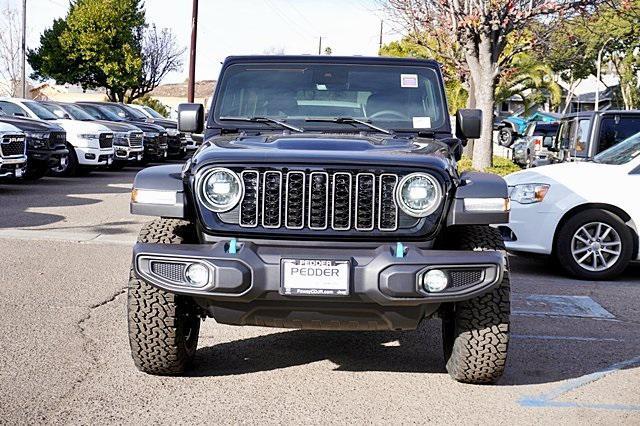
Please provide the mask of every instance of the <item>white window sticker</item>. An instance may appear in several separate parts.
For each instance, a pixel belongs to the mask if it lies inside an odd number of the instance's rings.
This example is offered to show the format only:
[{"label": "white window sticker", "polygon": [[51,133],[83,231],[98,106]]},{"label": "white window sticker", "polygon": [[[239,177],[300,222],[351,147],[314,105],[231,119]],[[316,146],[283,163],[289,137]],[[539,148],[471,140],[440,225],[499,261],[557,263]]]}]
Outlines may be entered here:
[{"label": "white window sticker", "polygon": [[404,88],[418,88],[418,78],[417,74],[401,74],[401,87]]},{"label": "white window sticker", "polygon": [[429,117],[413,117],[413,127],[416,128],[431,128],[431,118]]}]

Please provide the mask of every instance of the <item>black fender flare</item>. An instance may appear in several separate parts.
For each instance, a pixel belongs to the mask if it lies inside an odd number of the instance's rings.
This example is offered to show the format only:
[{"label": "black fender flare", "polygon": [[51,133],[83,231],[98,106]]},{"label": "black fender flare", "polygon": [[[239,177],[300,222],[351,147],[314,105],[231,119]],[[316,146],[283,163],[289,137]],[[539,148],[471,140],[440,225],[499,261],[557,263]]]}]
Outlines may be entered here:
[{"label": "black fender flare", "polygon": [[460,185],[456,190],[452,204],[447,217],[447,226],[462,225],[479,225],[502,224],[509,222],[509,211],[498,212],[494,211],[481,212],[477,211],[470,212],[465,210],[464,199],[507,199],[509,196],[506,181],[501,177],[494,174],[468,171],[470,172],[463,172],[460,177]]}]

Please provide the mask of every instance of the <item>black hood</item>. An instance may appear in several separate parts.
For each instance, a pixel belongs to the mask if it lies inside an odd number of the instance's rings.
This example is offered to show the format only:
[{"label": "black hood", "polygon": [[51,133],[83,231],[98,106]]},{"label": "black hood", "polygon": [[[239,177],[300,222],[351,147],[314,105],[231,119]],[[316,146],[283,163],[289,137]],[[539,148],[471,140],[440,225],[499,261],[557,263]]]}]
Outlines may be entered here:
[{"label": "black hood", "polygon": [[177,121],[166,119],[161,119],[151,118],[147,121],[150,122],[150,123],[164,127],[166,129],[177,129]]},{"label": "black hood", "polygon": [[117,122],[120,123],[125,123],[129,125],[134,126],[143,131],[144,132],[154,132],[159,133],[166,132],[166,129],[164,127],[153,124],[142,122],[132,121],[126,120],[128,121]]},{"label": "black hood", "polygon": [[65,132],[63,128],[56,124],[38,120],[27,118],[22,118],[10,116],[0,116],[0,121],[10,124],[16,127],[25,132]]},{"label": "black hood", "polygon": [[436,169],[442,171],[449,170],[452,166],[450,150],[446,143],[433,139],[412,137],[355,135],[337,134],[333,135],[321,134],[279,134],[271,135],[222,137],[216,137],[208,141],[192,159],[195,167],[214,163],[221,164],[278,163],[290,165],[310,165],[377,166],[396,167],[400,166]]}]

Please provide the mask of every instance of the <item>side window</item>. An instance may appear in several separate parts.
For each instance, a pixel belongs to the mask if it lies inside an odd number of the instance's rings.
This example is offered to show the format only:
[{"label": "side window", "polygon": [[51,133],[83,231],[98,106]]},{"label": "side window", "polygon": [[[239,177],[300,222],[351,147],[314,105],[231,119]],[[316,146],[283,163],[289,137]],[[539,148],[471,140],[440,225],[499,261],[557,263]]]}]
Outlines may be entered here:
[{"label": "side window", "polygon": [[589,132],[591,124],[591,120],[579,120],[578,125],[576,129],[575,140],[575,156],[580,157],[586,157],[588,154],[588,142]]},{"label": "side window", "polygon": [[601,122],[599,137],[599,147],[598,152],[601,152],[617,144],[640,131],[640,116],[624,116],[616,115],[614,116],[606,116]]},{"label": "side window", "polygon": [[0,101],[0,108],[6,115],[10,116],[25,117],[29,117],[26,111],[20,107],[10,102]]}]

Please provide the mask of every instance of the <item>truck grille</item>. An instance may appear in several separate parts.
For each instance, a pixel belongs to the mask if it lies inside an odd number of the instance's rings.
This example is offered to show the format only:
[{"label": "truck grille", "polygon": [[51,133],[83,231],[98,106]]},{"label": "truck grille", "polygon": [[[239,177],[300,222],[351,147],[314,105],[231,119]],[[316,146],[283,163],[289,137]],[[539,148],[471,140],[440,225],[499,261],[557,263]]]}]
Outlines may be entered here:
[{"label": "truck grille", "polygon": [[52,132],[50,135],[49,142],[49,146],[52,150],[53,149],[61,145],[65,145],[66,143],[66,133],[62,132]]},{"label": "truck grille", "polygon": [[139,132],[135,133],[130,133],[129,136],[129,143],[130,147],[139,147],[143,145],[143,134]]},{"label": "truck grille", "polygon": [[0,145],[0,155],[3,157],[21,156],[25,155],[25,150],[26,146],[25,137],[22,135],[6,135],[2,137]]},{"label": "truck grille", "polygon": [[395,192],[399,179],[398,175],[348,172],[340,171],[332,172],[308,171],[244,170],[241,175],[245,190],[243,198],[240,203],[239,226],[246,228],[262,227],[266,229],[283,228],[294,230],[306,229],[314,230],[355,231],[394,231],[398,229],[399,212],[395,199]]},{"label": "truck grille", "polygon": [[99,144],[100,148],[112,148],[113,146],[113,134],[111,133],[101,133],[99,137]]}]

